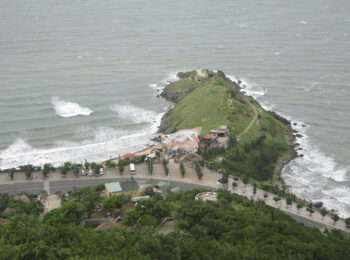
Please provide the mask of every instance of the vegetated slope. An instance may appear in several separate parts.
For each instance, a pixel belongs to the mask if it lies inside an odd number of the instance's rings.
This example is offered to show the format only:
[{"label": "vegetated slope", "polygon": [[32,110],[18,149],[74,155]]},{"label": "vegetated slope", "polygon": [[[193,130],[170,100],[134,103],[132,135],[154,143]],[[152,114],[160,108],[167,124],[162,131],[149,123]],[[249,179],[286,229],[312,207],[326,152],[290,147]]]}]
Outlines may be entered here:
[{"label": "vegetated slope", "polygon": [[[251,96],[246,96],[238,91],[238,86],[227,78],[223,72],[219,71],[216,75],[200,83],[195,81],[193,74],[178,81],[170,85],[166,91],[165,98],[171,96],[170,100],[174,100],[178,102],[175,107],[166,114],[162,120],[161,131],[168,133],[183,129],[199,126],[203,127],[202,133],[204,134],[221,125],[227,125],[231,133],[231,140],[230,147],[226,149],[211,148],[209,143],[205,150],[200,153],[204,159],[201,163],[212,169],[218,170],[223,169],[225,173],[236,175],[241,175],[264,181],[272,179],[278,159],[292,150],[287,141],[287,132],[290,132],[290,127],[287,121],[278,120],[278,116],[266,111]],[[251,124],[247,132],[242,132]],[[255,110],[259,113],[256,119],[255,116]],[[221,156],[222,160],[218,161],[218,156]],[[241,135],[238,141],[235,137]],[[256,108],[252,109],[252,105]]]},{"label": "vegetated slope", "polygon": [[[151,193],[152,199],[138,202],[135,210],[129,211],[123,222],[126,226],[132,226],[138,223],[137,231],[127,231],[123,227],[106,231],[81,227],[79,222],[97,208],[104,207],[111,198],[102,200],[100,196],[100,188],[88,188],[73,191],[68,198],[62,203],[62,207],[54,210],[41,221],[34,204],[16,203],[7,197],[0,197],[1,215],[9,218],[9,224],[0,224],[0,259],[138,259],[272,259],[340,259],[345,260],[350,258],[350,240],[345,238],[337,231],[322,233],[318,230],[305,227],[280,211],[265,205],[261,202],[255,202],[246,198],[226,192],[219,192],[218,202],[209,202],[195,201],[194,197],[199,191],[192,191],[172,193],[167,198]],[[154,229],[164,218],[170,216],[176,218],[176,224],[175,231],[167,235],[159,235]],[[10,209],[4,213],[4,208]],[[113,207],[120,208],[121,204]]]},{"label": "vegetated slope", "polygon": [[[192,128],[198,126],[203,126],[203,135],[210,130],[221,125],[228,125],[230,129],[236,133],[243,131],[253,117],[253,111],[246,102],[241,93],[239,93],[234,85],[220,70],[214,77],[198,84],[193,77],[189,76],[176,82],[170,86],[171,91],[181,97],[183,96],[175,107],[164,119],[168,122],[166,129],[161,129],[169,133],[174,132],[180,129]],[[188,93],[190,94],[184,95],[181,93]]]}]

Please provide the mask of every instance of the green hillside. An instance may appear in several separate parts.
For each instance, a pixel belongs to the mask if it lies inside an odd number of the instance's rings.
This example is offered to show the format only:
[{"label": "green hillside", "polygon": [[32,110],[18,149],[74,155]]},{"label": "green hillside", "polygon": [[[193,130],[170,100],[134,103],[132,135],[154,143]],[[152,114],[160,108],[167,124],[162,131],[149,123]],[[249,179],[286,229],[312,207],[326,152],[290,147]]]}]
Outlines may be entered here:
[{"label": "green hillside", "polygon": [[[202,164],[208,167],[216,170],[223,169],[229,174],[251,177],[257,180],[263,181],[272,180],[278,159],[284,156],[291,151],[286,139],[289,126],[276,119],[273,114],[264,110],[252,97],[246,96],[237,90],[237,86],[226,77],[223,72],[219,71],[218,73],[199,83],[196,80],[193,74],[176,82],[170,86],[172,93],[190,92],[179,101],[175,107],[163,120],[167,126],[166,132],[173,132],[183,129],[192,128],[198,126],[203,126],[202,134],[204,135],[212,129],[223,125],[227,125],[231,134],[231,144],[229,148],[225,150],[208,148],[201,152],[203,159]],[[218,156],[224,158],[218,162]]]},{"label": "green hillside", "polygon": [[231,81],[226,78],[224,74],[219,72],[215,77],[202,83],[197,83],[193,77],[184,78],[174,83],[172,87],[175,91],[186,91],[186,89],[195,88],[195,90],[183,98],[174,109],[168,119],[171,123],[168,132],[173,132],[180,129],[192,128],[198,126],[203,126],[203,134],[207,133],[209,130],[224,124],[228,126],[237,133],[243,131],[253,117],[253,110],[245,103],[243,95],[235,90]]}]

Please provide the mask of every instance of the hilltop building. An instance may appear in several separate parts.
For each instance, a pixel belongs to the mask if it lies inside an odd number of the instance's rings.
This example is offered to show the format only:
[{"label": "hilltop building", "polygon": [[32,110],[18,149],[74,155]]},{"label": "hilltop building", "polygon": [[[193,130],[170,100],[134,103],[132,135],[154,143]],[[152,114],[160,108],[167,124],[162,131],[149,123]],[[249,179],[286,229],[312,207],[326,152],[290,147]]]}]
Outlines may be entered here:
[{"label": "hilltop building", "polygon": [[162,134],[160,135],[163,148],[168,154],[175,154],[180,151],[186,153],[194,153],[198,151],[200,141],[199,137],[201,133],[202,127],[198,127],[191,129],[187,129],[181,130],[175,133],[166,135]]}]

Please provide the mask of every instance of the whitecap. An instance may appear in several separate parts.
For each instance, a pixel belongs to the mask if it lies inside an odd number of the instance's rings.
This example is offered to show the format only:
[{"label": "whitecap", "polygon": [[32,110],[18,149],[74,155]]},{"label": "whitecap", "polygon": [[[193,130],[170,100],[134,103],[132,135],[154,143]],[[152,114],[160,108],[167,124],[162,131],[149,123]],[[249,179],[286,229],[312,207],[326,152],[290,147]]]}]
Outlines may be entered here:
[{"label": "whitecap", "polygon": [[59,141],[52,147],[46,149],[42,148],[36,148],[28,144],[26,140],[22,139],[15,140],[13,144],[0,152],[0,169],[6,169],[28,164],[40,166],[46,163],[50,163],[57,167],[67,161],[81,163],[86,160],[89,161],[101,162],[111,158],[115,158],[127,152],[136,152],[146,148],[155,143],[151,139],[156,136],[148,131],[126,131],[105,127],[100,127],[96,129],[85,129],[93,133],[93,137],[78,143],[67,141]]},{"label": "whitecap", "polygon": [[92,110],[86,107],[83,107],[76,103],[64,101],[59,99],[58,97],[53,97],[51,101],[52,105],[55,110],[56,114],[62,117],[72,117],[82,115],[88,116],[89,115],[93,112]]},{"label": "whitecap", "polygon": [[227,78],[239,85],[241,88],[241,92],[242,92],[248,95],[252,96],[256,99],[260,97],[265,95],[266,91],[266,89],[262,89],[261,87],[254,83],[253,83],[249,80],[242,78],[239,79],[232,75],[227,75]]},{"label": "whitecap", "polygon": [[176,75],[179,73],[175,72],[170,72],[172,73],[169,73],[167,77],[166,77],[158,83],[151,83],[147,85],[155,91],[153,92],[159,92],[159,93],[169,84],[173,82],[175,82],[179,80],[179,77]]},{"label": "whitecap", "polygon": [[305,25],[309,23],[306,21],[300,21],[299,24],[302,24]]}]

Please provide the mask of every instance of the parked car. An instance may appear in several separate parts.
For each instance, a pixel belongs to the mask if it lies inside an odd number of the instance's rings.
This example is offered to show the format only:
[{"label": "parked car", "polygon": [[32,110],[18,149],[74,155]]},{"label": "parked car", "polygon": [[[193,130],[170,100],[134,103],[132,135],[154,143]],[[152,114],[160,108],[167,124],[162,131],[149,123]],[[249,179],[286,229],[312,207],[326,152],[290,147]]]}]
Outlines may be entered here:
[{"label": "parked car", "polygon": [[90,170],[89,168],[88,176],[93,176],[94,175],[91,168]]},{"label": "parked car", "polygon": [[131,163],[130,166],[130,173],[131,175],[135,175],[136,173],[135,167],[134,163]]},{"label": "parked car", "polygon": [[84,169],[81,170],[81,175],[84,176],[86,176],[86,173]]},{"label": "parked car", "polygon": [[104,169],[102,168],[99,169],[99,174],[102,175],[104,174]]}]

